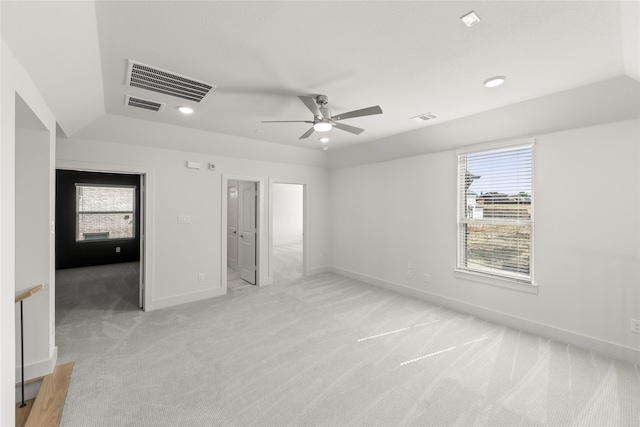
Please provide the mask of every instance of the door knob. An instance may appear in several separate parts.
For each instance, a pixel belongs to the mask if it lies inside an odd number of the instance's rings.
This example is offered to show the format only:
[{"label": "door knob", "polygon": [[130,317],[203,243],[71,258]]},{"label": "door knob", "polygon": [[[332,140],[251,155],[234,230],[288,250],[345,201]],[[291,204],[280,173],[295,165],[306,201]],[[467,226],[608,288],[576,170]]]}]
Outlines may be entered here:
[{"label": "door knob", "polygon": [[240,234],[240,238],[244,238],[244,235],[242,234]]},{"label": "door knob", "polygon": [[237,234],[237,232],[238,231],[234,230],[233,229],[232,234],[236,235],[234,234]]}]

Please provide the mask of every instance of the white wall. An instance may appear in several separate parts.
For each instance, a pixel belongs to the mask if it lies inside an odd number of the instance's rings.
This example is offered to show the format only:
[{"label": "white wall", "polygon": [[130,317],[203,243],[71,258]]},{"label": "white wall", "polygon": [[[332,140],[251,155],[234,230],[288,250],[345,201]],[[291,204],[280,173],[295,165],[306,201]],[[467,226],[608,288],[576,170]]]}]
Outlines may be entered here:
[{"label": "white wall", "polygon": [[[330,264],[334,270],[378,285],[392,288],[486,318],[640,363],[640,335],[630,332],[630,318],[640,319],[640,225],[638,220],[640,171],[640,127],[637,119],[537,136],[535,151],[535,278],[539,291],[533,294],[462,279],[454,275],[456,247],[456,158],[453,150],[398,160],[331,171],[331,227]],[[413,279],[406,279],[407,261],[413,262]],[[430,284],[421,281],[424,273],[430,274]]]},{"label": "white wall", "polygon": [[[16,137],[16,120],[22,120],[16,106],[20,106],[17,95],[21,98],[48,132],[48,145],[44,149],[48,151],[49,167],[44,163],[39,166],[46,168],[42,172],[48,175],[49,182],[39,182],[44,185],[42,197],[47,197],[48,203],[39,206],[46,211],[43,217],[48,217],[47,224],[53,221],[54,215],[53,192],[53,166],[55,147],[55,119],[41,95],[4,41],[2,41],[0,48],[0,120],[2,124],[0,136],[0,339],[2,343],[0,354],[0,425],[14,425],[14,404],[16,375],[15,338],[18,331],[15,319],[15,309],[14,298],[16,294],[33,286],[34,284],[16,283],[16,267],[21,268],[16,262],[16,238],[21,238],[16,233],[16,175],[22,166],[16,162],[16,144],[21,143]],[[38,321],[30,331],[29,341],[42,343],[33,352],[25,353],[25,364],[27,368],[24,378],[50,373],[56,359],[55,344],[55,330],[52,323],[55,294],[54,272],[52,267],[53,253],[53,234],[49,233],[47,225],[47,238],[38,241],[49,247],[48,262],[51,267],[47,275],[42,278],[45,289],[25,303],[25,320],[27,312],[46,313],[44,317],[40,316]],[[39,275],[44,276],[39,266]]]},{"label": "white wall", "polygon": [[273,245],[281,244],[300,243],[303,239],[303,191],[304,187],[302,185],[274,183],[273,188]]},{"label": "white wall", "polygon": [[[222,223],[222,198],[226,198],[226,188],[223,192],[223,177],[242,177],[263,179],[264,200],[267,204],[269,199],[267,181],[273,177],[284,177],[302,180],[308,183],[309,196],[310,246],[308,251],[310,271],[326,269],[327,221],[326,207],[328,203],[328,170],[321,168],[234,158],[134,145],[74,139],[59,139],[57,146],[57,164],[73,162],[79,167],[96,163],[111,164],[116,169],[125,165],[148,168],[153,171],[153,229],[147,231],[152,239],[153,269],[149,278],[150,297],[146,308],[150,310],[222,294],[224,290],[221,271],[222,239],[221,230],[227,228]],[[263,262],[268,263],[268,239],[263,239],[260,250]],[[191,215],[191,224],[177,224],[177,215]],[[200,162],[203,167],[199,170],[189,169],[184,165],[188,161]],[[266,227],[269,209],[265,207],[261,223]],[[213,161],[217,167],[215,171],[207,170],[206,165]],[[199,272],[205,274],[205,282],[197,282]],[[267,284],[271,278],[263,275],[259,280]]]},{"label": "white wall", "polygon": [[[16,128],[15,219],[15,272],[16,294],[42,284],[46,286],[43,290],[23,302],[25,366],[25,378],[39,377],[51,372],[55,358],[51,358],[54,347],[54,339],[44,339],[38,331],[55,321],[54,310],[55,295],[51,284],[53,279],[50,275],[54,268],[50,244],[51,232],[49,207],[53,180],[52,172],[54,152],[49,152],[49,132],[30,129]],[[16,333],[16,365],[20,363],[20,335]],[[19,303],[16,307],[16,322],[18,332],[20,317]],[[21,376],[17,374],[16,382]]]}]

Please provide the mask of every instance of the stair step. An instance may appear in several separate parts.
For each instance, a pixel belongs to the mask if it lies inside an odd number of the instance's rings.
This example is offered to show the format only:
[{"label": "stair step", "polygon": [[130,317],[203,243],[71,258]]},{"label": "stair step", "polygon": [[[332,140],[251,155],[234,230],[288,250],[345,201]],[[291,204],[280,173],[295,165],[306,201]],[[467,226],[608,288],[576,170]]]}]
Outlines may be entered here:
[{"label": "stair step", "polygon": [[73,362],[62,365],[56,366],[52,374],[45,376],[37,396],[29,414],[25,427],[36,427],[47,426],[58,427],[67,392],[73,367]]},{"label": "stair step", "polygon": [[16,408],[15,427],[24,427],[26,423],[34,403],[35,399],[25,400],[25,407],[20,408],[21,402],[16,403]]}]

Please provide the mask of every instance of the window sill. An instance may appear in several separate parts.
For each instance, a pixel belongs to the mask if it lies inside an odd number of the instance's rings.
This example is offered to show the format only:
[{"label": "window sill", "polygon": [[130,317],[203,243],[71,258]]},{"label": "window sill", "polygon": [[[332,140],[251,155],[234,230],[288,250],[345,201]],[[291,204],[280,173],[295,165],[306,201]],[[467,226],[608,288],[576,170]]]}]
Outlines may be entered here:
[{"label": "window sill", "polygon": [[468,272],[470,271],[456,269],[454,272],[454,277],[462,279],[499,287],[505,288],[533,294],[538,294],[538,286],[535,284],[527,284],[506,278],[497,277],[484,275],[480,273]]}]

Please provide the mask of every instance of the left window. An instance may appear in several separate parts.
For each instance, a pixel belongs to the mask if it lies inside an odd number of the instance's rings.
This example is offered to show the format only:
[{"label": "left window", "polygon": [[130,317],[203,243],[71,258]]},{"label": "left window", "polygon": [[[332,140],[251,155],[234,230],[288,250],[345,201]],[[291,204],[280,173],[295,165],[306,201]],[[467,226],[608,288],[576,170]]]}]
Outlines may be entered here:
[{"label": "left window", "polygon": [[76,184],[76,241],[89,241],[123,239],[135,239],[135,196],[136,188],[128,186],[104,186],[92,184]]}]

